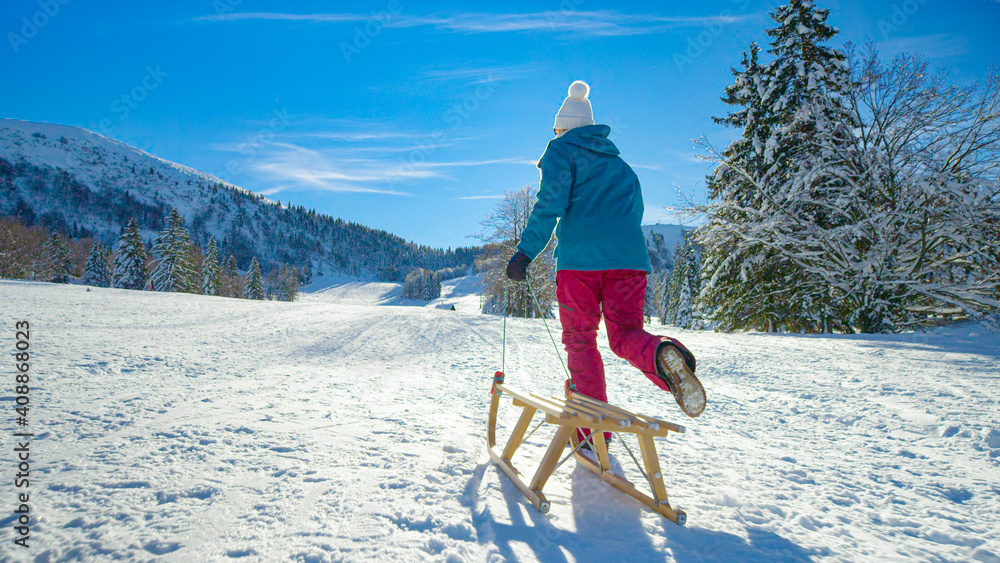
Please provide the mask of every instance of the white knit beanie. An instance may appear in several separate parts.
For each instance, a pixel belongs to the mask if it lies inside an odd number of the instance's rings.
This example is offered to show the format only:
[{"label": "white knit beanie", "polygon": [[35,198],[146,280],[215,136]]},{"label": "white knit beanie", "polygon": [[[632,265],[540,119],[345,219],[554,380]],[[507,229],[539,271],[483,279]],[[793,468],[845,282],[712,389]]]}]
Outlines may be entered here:
[{"label": "white knit beanie", "polygon": [[587,125],[595,125],[591,104],[587,98],[590,88],[585,82],[578,80],[572,83],[569,88],[569,96],[564,101],[555,118],[554,129],[571,129]]}]

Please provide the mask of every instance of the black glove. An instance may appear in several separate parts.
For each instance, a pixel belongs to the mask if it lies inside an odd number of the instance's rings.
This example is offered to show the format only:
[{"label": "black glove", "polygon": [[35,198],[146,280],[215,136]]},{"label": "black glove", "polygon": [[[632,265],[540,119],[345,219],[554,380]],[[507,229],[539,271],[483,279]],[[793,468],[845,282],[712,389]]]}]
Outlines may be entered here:
[{"label": "black glove", "polygon": [[530,257],[519,251],[513,255],[508,264],[506,269],[506,273],[509,278],[514,281],[523,281],[526,277],[526,270],[531,261]]}]

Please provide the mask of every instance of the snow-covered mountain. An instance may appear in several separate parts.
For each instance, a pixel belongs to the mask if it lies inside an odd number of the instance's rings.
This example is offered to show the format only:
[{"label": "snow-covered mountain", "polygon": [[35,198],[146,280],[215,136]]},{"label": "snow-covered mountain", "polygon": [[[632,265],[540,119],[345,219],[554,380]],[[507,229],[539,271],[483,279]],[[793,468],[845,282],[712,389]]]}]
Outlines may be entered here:
[{"label": "snow-covered mountain", "polygon": [[671,269],[673,265],[673,256],[677,245],[682,244],[687,233],[693,232],[694,227],[668,224],[657,224],[653,225],[643,225],[642,229],[644,233],[647,247],[649,251],[651,263],[654,273],[662,272]]},{"label": "snow-covered mountain", "polygon": [[19,215],[28,223],[36,223],[71,234],[90,235],[109,244],[115,243],[120,230],[134,215],[146,239],[160,229],[167,213],[174,207],[182,214],[195,242],[203,246],[212,235],[220,242],[220,255],[233,254],[242,268],[256,255],[264,265],[287,263],[302,267],[323,265],[326,270],[398,280],[416,266],[432,269],[471,265],[475,249],[445,251],[412,244],[393,234],[322,215],[301,207],[286,207],[192,168],[171,162],[120,142],[77,127],[0,119],[0,215]]}]

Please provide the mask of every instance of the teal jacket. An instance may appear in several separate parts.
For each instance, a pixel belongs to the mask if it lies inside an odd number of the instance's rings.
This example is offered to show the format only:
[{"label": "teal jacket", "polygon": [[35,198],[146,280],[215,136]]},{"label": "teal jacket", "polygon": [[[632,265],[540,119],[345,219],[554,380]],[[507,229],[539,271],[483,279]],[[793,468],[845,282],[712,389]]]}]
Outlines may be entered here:
[{"label": "teal jacket", "polygon": [[636,173],[619,157],[620,151],[608,138],[610,127],[603,125],[591,125],[571,129],[562,136],[551,140],[538,164],[541,171],[540,190],[517,249],[533,260],[545,248],[555,229],[557,240],[555,255],[558,270],[599,270],[626,269],[651,271],[649,256],[641,226],[644,209],[640,185]]}]

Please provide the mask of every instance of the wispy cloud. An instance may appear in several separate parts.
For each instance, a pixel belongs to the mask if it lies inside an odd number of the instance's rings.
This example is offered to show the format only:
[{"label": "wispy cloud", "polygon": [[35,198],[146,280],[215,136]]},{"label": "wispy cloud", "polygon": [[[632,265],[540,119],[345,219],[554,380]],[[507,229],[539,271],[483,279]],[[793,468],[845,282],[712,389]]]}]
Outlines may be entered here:
[{"label": "wispy cloud", "polygon": [[[263,185],[258,191],[264,195],[273,195],[288,190],[379,194],[401,196],[414,196],[401,186],[409,182],[437,178],[447,178],[447,170],[452,168],[488,166],[502,164],[517,164],[523,161],[523,157],[467,160],[410,161],[405,155],[406,151],[420,151],[419,147],[369,147],[373,152],[400,153],[404,154],[383,157],[363,156],[370,152],[362,147],[345,148],[341,147],[317,149],[290,142],[274,140],[260,143],[254,147],[255,156],[248,166],[261,180]],[[210,147],[216,150],[236,153],[246,148],[241,144],[217,144]]]},{"label": "wispy cloud", "polygon": [[[382,194],[404,196],[414,195],[391,187],[379,161],[367,159],[338,159],[330,158],[319,151],[290,143],[269,142],[260,148],[261,154],[252,167],[270,186],[261,190],[265,196],[288,190]],[[415,171],[412,177],[420,177],[419,173]]]},{"label": "wispy cloud", "polygon": [[442,69],[428,69],[423,74],[424,78],[431,81],[461,81],[476,85],[508,81],[545,70],[542,65],[532,64],[531,65],[496,67],[477,67]]},{"label": "wispy cloud", "polygon": [[[728,25],[736,24],[756,18],[760,14],[746,14],[742,15],[722,14],[703,16],[663,16],[648,14],[626,14],[613,11],[603,10],[599,11],[550,11],[522,14],[476,12],[472,13],[428,15],[397,14],[380,21],[384,27],[402,28],[425,27],[456,33],[556,32],[599,37],[639,35],[663,33],[677,28]],[[194,19],[200,21],[228,22],[262,20],[316,23],[352,23],[368,21],[379,16],[350,13],[324,13],[300,14],[269,12],[254,12],[204,16]]]},{"label": "wispy cloud", "polygon": [[453,199],[460,200],[474,200],[501,199],[505,196],[502,194],[496,194],[494,195],[487,195],[469,196],[457,197]]},{"label": "wispy cloud", "polygon": [[633,168],[643,169],[657,171],[663,171],[662,166],[658,165],[651,165],[636,163],[632,163],[629,165]]}]

